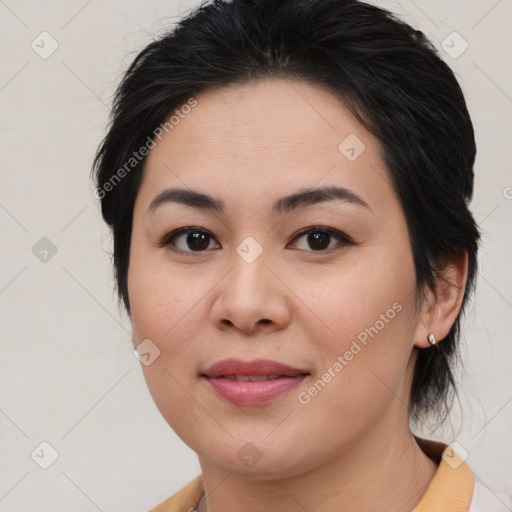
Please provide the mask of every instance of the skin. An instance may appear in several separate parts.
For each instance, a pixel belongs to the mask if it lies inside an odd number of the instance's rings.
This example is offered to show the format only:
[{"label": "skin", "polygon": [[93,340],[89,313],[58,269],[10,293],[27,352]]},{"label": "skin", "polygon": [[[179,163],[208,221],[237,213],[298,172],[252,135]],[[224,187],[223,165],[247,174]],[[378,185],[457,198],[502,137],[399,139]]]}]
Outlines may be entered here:
[{"label": "skin", "polygon": [[[149,153],[134,210],[128,283],[134,346],[148,338],[161,350],[158,359],[142,369],[152,397],[169,426],[199,455],[207,498],[200,503],[199,512],[264,511],[374,511],[413,510],[438,468],[418,447],[409,429],[408,403],[416,354],[414,347],[428,348],[427,334],[432,331],[439,341],[447,334],[460,309],[467,269],[465,256],[448,263],[443,278],[422,304],[417,303],[415,273],[406,219],[382,159],[378,140],[359,124],[340,100],[320,87],[300,81],[264,80],[210,90],[195,97],[198,103]],[[228,357],[273,359],[311,373],[298,387],[262,406],[238,406],[221,398],[200,375],[210,364]],[[332,186],[346,187],[365,200],[369,208],[337,200],[310,205],[281,216],[271,213],[273,201],[306,187]],[[299,403],[298,393],[308,390],[349,347],[358,334],[374,324],[397,302],[402,308],[308,404]],[[148,213],[149,203],[169,187],[190,188],[221,198],[227,207],[223,214],[169,201]],[[157,246],[169,232],[184,226],[197,226],[210,234],[199,257],[183,234],[166,247]],[[314,250],[306,235],[297,235],[300,229],[319,225],[333,228],[353,239],[352,245],[328,237],[323,250]],[[252,264],[241,258],[235,248],[249,235],[262,247],[262,252]],[[365,143],[365,150],[352,162],[337,147],[351,133]],[[236,454],[250,441],[262,457],[249,468]]]}]

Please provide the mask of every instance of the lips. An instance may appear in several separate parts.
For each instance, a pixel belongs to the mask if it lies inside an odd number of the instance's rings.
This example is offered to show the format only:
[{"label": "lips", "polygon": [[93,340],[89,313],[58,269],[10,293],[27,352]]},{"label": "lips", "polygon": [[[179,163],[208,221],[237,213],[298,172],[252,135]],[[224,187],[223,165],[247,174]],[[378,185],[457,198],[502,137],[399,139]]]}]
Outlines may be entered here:
[{"label": "lips", "polygon": [[201,376],[206,379],[216,393],[225,399],[238,405],[254,405],[266,403],[297,386],[310,373],[298,368],[294,368],[272,360],[262,360],[244,361],[236,359],[227,359],[218,362],[207,369]]}]

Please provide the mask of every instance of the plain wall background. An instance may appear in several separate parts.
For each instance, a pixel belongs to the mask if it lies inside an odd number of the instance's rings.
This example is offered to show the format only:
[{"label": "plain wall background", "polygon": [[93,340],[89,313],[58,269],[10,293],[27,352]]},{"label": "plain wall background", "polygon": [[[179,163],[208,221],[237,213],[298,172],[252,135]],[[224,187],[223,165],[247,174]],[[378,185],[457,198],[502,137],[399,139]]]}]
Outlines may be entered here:
[{"label": "plain wall background", "polygon": [[[131,346],[129,321],[119,312],[112,288],[109,233],[100,216],[89,174],[94,151],[103,135],[115,84],[136,53],[165,27],[179,18],[199,2],[166,0],[48,1],[0,0],[0,116],[1,177],[0,200],[0,315],[2,339],[0,365],[0,510],[145,511],[172,494],[200,472],[195,454],[171,431],[153,404]],[[477,293],[468,310],[461,347],[465,373],[459,377],[463,413],[453,412],[454,429],[430,435],[449,443],[455,439],[468,454],[468,462],[477,475],[498,490],[512,492],[512,377],[511,310],[512,306],[511,235],[512,205],[511,145],[512,135],[512,73],[510,65],[512,4],[509,0],[403,1],[375,1],[427,33],[460,79],[475,126],[478,148],[475,197],[471,207],[483,233]],[[456,30],[470,46],[456,59],[442,50],[442,42]],[[42,263],[31,250],[42,237],[49,238],[58,251]],[[44,60],[30,45],[35,40],[41,52],[51,49],[49,36],[37,36],[46,30],[58,43],[57,51]],[[44,470],[30,458],[48,462],[51,450],[38,446],[45,440],[58,451],[58,459]],[[452,53],[462,48],[463,40],[447,38]]]}]

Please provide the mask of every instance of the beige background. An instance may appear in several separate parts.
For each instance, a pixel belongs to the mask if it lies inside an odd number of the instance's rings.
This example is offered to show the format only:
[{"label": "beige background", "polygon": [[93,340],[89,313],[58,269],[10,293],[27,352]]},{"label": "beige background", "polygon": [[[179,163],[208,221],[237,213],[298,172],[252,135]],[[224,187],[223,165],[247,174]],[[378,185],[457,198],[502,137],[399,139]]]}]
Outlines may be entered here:
[{"label": "beige background", "polygon": [[[0,511],[55,510],[96,511],[146,511],[182,486],[200,471],[195,454],[178,439],[157,412],[145,385],[139,365],[132,353],[128,320],[119,313],[112,290],[109,234],[101,220],[88,175],[92,158],[105,126],[114,85],[138,49],[197,2],[130,0],[55,1],[0,0],[0,144],[1,150],[0,227],[0,313],[2,344],[0,363]],[[465,375],[461,380],[463,423],[454,411],[452,429],[434,434],[448,443],[456,439],[477,475],[497,489],[512,492],[512,387],[511,326],[512,310],[511,231],[512,203],[511,146],[512,134],[512,74],[510,65],[512,4],[509,0],[404,1],[376,1],[428,33],[460,78],[476,128],[478,147],[476,194],[471,208],[484,233],[477,295],[468,311],[462,347]],[[43,236],[50,239],[58,251],[42,263],[31,250]],[[464,42],[449,35],[456,30],[470,46],[455,60],[441,48],[444,39],[458,52]],[[30,47],[34,39],[39,52],[51,50],[50,36],[38,36],[46,30],[59,46],[46,60]],[[50,442],[59,456],[47,470],[37,465],[50,462],[51,450],[40,443]]]}]

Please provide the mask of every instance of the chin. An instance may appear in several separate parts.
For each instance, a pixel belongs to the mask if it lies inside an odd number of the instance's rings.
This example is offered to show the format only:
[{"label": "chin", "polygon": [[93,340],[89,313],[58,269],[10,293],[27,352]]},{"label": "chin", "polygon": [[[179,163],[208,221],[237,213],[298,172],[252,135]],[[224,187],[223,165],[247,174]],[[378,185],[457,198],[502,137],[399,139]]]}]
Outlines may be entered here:
[{"label": "chin", "polygon": [[251,443],[246,435],[241,441],[231,439],[224,446],[217,443],[214,452],[211,446],[190,446],[197,453],[202,464],[214,465],[219,469],[228,473],[233,473],[251,480],[267,481],[276,478],[283,478],[292,477],[308,470],[311,466],[313,454],[303,453],[297,453],[297,443],[286,443],[284,439],[276,438],[271,442],[263,437],[261,441],[256,440]]}]

